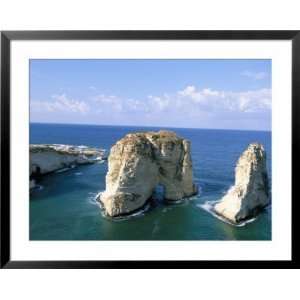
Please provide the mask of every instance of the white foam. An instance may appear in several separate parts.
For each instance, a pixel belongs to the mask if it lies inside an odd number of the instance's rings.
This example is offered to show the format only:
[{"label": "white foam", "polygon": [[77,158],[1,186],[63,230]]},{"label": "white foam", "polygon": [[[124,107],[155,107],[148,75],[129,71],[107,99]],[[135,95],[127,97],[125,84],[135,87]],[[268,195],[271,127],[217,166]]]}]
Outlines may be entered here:
[{"label": "white foam", "polygon": [[198,194],[190,197],[183,198],[178,200],[169,200],[165,201],[166,205],[172,206],[173,205],[180,205],[184,206],[189,204],[191,200],[192,201],[193,201],[197,199],[199,195]]},{"label": "white foam", "polygon": [[115,222],[121,221],[130,220],[128,219],[139,217],[144,215],[144,213],[150,209],[150,204],[148,203],[144,208],[137,211],[136,212],[129,215],[116,217],[112,218],[107,216],[105,213],[105,211],[101,202],[96,199],[98,199],[102,196],[100,195],[105,191],[101,191],[97,193],[93,193],[93,196],[92,196],[88,198],[91,203],[94,204],[95,204],[100,207],[101,211],[101,215],[105,218],[111,221],[117,221]]},{"label": "white foam", "polygon": [[82,175],[84,173],[80,172],[76,172],[75,175],[78,176]]},{"label": "white foam", "polygon": [[128,215],[115,217],[112,218],[107,216],[104,211],[102,206],[100,203],[101,211],[102,209],[101,213],[103,217],[112,221],[118,222],[123,221],[129,220],[130,219],[139,217],[144,216],[145,212],[149,210],[150,208],[150,204],[147,204],[144,208],[139,210],[134,213]]},{"label": "white foam", "polygon": [[96,202],[99,197],[100,199],[101,194],[105,193],[103,192],[105,191],[101,191],[97,193],[96,192],[95,198]]},{"label": "white foam", "polygon": [[101,158],[100,159],[96,159],[97,163],[100,164],[104,163],[106,161]]},{"label": "white foam", "polygon": [[60,173],[65,172],[71,169],[69,168],[62,168],[64,169],[60,169],[56,171],[54,172],[56,173]]},{"label": "white foam", "polygon": [[44,186],[36,184],[30,191],[30,192],[35,191],[40,191],[44,189]]},{"label": "white foam", "polygon": [[90,192],[88,193],[89,197],[88,195],[87,199],[90,204],[96,205],[101,207],[99,201],[97,201],[98,195],[103,192],[98,193],[94,192]]},{"label": "white foam", "polygon": [[169,205],[184,204],[186,201],[186,199],[180,199],[178,200],[168,200],[166,203]]},{"label": "white foam", "polygon": [[235,224],[229,221],[225,218],[215,213],[214,209],[213,209],[215,204],[219,202],[220,201],[207,201],[203,204],[198,204],[197,206],[203,209],[209,213],[213,216],[227,224],[237,227],[242,227],[249,223],[251,223],[256,220],[256,217],[252,218],[248,220],[243,221],[238,224]]}]

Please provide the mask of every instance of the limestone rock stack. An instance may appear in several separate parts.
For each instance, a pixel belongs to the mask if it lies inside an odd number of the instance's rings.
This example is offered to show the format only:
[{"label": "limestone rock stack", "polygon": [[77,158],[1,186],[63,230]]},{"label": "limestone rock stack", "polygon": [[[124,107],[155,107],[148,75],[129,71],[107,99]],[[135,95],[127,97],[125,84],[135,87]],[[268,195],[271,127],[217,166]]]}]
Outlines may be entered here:
[{"label": "limestone rock stack", "polygon": [[235,171],[235,184],[220,201],[220,202],[215,205],[214,209],[216,213],[224,217],[234,223],[238,223],[243,220],[245,220],[254,216],[264,207],[268,205],[270,200],[267,171],[266,168],[266,156],[265,151],[262,145],[257,143],[253,143],[248,146],[239,159]]},{"label": "limestone rock stack", "polygon": [[170,201],[178,200],[193,195],[197,193],[197,189],[193,182],[192,162],[190,152],[190,141],[179,137],[174,132],[166,131],[160,131],[158,132],[149,132],[128,134],[114,145],[111,149],[108,161],[108,172],[106,176],[106,189],[99,199],[104,207],[106,214],[113,217],[128,214],[144,206],[147,201],[151,196],[158,184],[163,185],[165,193],[164,198]]}]

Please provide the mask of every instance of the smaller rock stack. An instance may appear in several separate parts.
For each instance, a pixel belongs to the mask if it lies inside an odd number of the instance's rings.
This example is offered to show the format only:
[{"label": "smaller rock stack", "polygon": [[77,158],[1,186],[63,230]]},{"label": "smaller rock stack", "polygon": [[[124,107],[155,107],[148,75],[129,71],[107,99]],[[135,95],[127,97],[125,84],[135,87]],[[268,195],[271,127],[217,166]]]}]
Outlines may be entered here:
[{"label": "smaller rock stack", "polygon": [[248,146],[239,159],[235,171],[235,185],[229,189],[226,195],[222,198],[220,202],[215,205],[214,209],[216,213],[224,217],[235,224],[254,216],[263,208],[269,204],[270,200],[268,180],[266,165],[266,156],[265,151],[262,145],[257,143],[253,143]]}]

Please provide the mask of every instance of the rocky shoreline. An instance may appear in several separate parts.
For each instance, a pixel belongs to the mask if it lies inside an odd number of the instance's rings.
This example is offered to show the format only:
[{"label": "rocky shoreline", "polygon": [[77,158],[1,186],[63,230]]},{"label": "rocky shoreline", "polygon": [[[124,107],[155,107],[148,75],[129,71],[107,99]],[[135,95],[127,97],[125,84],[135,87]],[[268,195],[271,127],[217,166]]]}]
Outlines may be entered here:
[{"label": "rocky shoreline", "polygon": [[95,163],[106,159],[104,149],[88,147],[89,146],[81,146],[58,144],[30,144],[30,168],[29,172],[30,182],[30,189],[33,189],[36,185],[36,181],[40,179],[44,175],[55,172],[65,170],[63,169],[73,168],[79,165]]},{"label": "rocky shoreline", "polygon": [[[100,204],[105,216],[117,219],[121,217],[133,215],[142,210],[150,203],[158,185],[163,188],[163,196],[165,204],[174,204],[183,199],[198,194],[198,189],[193,180],[193,172],[190,142],[170,131],[160,131],[156,132],[132,133],[128,134],[117,142],[111,149],[108,158],[108,171],[106,175],[106,186],[105,191],[100,193],[96,199]],[[263,145],[256,143],[251,143],[238,159],[235,170],[235,182],[222,199],[214,203],[211,211],[233,225],[238,225],[258,215],[264,208],[270,204],[270,194],[266,162],[266,155]],[[61,172],[69,168],[73,168],[79,165],[93,163],[106,160],[105,150],[83,146],[47,144],[30,145],[30,189],[34,188],[41,177],[52,172]]]}]

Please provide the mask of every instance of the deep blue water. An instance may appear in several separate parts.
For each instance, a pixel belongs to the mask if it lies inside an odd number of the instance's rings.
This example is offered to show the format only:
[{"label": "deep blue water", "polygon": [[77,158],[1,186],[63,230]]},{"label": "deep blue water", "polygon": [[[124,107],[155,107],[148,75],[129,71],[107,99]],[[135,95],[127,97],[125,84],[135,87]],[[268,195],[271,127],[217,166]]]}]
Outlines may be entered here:
[{"label": "deep blue water", "polygon": [[[205,202],[219,200],[234,182],[234,170],[237,159],[251,142],[259,142],[263,144],[267,153],[267,165],[271,183],[271,132],[251,131],[217,130],[172,128],[178,135],[191,140],[194,180],[200,188],[200,194],[194,198],[177,205],[168,205],[160,203],[152,209],[139,216],[117,221],[110,220],[102,216],[101,211],[94,198],[101,191],[105,190],[105,177],[107,170],[107,163],[81,166],[62,173],[47,175],[39,183],[43,188],[32,192],[30,196],[30,240],[37,240],[271,240],[271,207],[267,209],[252,222],[242,227],[235,227],[216,218],[201,207]],[[169,128],[161,128],[114,126],[43,124],[30,124],[30,143],[48,143],[82,145],[100,147],[109,150],[112,145],[126,134],[132,132],[165,129]]]}]

